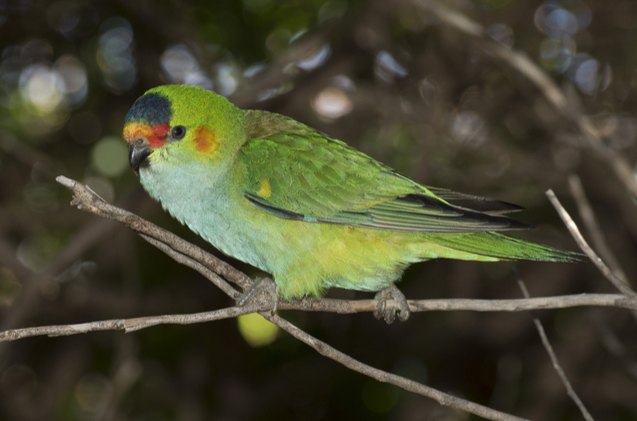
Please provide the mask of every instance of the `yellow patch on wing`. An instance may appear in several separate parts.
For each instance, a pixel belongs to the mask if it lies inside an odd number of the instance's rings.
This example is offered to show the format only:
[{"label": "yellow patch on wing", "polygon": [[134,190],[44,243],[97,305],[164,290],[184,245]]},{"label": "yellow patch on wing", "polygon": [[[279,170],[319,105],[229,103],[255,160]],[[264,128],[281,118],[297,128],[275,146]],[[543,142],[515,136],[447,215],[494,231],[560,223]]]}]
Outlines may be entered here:
[{"label": "yellow patch on wing", "polygon": [[216,134],[210,129],[204,126],[199,126],[201,127],[196,128],[194,133],[193,140],[196,149],[200,152],[206,154],[214,153],[218,149],[219,143]]},{"label": "yellow patch on wing", "polygon": [[268,179],[264,179],[260,181],[260,189],[256,192],[260,197],[264,198],[268,198],[271,196],[272,190],[271,192],[271,187]]}]

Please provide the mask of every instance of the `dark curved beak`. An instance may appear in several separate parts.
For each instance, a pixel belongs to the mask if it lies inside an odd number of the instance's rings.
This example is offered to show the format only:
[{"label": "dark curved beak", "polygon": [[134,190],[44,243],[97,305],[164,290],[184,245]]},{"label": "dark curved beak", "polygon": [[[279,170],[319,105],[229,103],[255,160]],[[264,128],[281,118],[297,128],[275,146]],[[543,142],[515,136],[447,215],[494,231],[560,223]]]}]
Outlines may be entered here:
[{"label": "dark curved beak", "polygon": [[143,139],[138,139],[131,143],[129,150],[129,163],[132,169],[138,174],[140,167],[148,165],[147,158],[152,152],[147,142]]}]

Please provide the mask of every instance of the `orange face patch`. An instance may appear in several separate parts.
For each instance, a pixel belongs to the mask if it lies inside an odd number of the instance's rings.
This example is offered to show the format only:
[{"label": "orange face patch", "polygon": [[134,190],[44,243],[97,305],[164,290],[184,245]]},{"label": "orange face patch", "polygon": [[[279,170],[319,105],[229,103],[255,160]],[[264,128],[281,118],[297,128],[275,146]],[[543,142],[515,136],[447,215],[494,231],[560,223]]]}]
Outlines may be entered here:
[{"label": "orange face patch", "polygon": [[150,147],[154,149],[160,147],[165,143],[168,132],[170,128],[168,124],[159,124],[152,126],[145,123],[135,122],[131,122],[124,125],[123,135],[126,142],[131,143],[140,138],[145,139],[148,141]]},{"label": "orange face patch", "polygon": [[193,141],[196,149],[200,152],[205,154],[209,154],[214,153],[217,149],[219,145],[217,137],[215,133],[211,130],[203,126],[201,126],[196,128],[193,137]]}]

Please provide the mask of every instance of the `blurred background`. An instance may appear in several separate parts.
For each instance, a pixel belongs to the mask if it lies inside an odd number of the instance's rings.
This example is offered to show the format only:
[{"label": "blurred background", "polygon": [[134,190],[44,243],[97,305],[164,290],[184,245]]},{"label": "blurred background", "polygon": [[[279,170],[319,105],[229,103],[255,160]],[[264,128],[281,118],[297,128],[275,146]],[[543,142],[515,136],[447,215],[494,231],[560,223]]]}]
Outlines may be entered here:
[{"label": "blurred background", "polygon": [[[525,77],[483,48],[483,43],[439,22],[422,7],[426,0],[321,1],[230,0],[206,1],[76,1],[0,0],[0,325],[2,329],[160,314],[204,311],[231,305],[230,300],[201,276],[171,260],[125,228],[69,207],[70,193],[53,181],[60,173],[88,184],[106,199],[202,245],[196,237],[167,216],[142,190],[127,163],[127,150],[120,137],[123,116],[136,97],[155,85],[167,83],[197,84],[215,90],[241,106],[282,112],[347,142],[420,182],[518,203],[528,209],[518,217],[538,228],[519,236],[572,250],[576,248],[543,192],[552,187],[580,222],[568,179],[578,175],[608,244],[629,278],[637,274],[637,224],[635,202],[604,161],[584,145],[575,127],[560,115]],[[401,419],[467,419],[466,415],[353,373],[254,318],[188,326],[161,326],[129,334],[106,332],[58,338],[33,338],[0,345],[0,419],[13,420]],[[364,362],[501,410],[536,419],[580,419],[576,406],[567,398],[527,313],[415,313],[409,321],[388,326],[367,314],[349,315],[284,313],[309,332]],[[637,111],[637,2],[475,0],[443,2],[480,23],[495,41],[529,55],[566,92],[570,102],[589,115],[609,146],[630,162],[636,159]],[[597,419],[637,420],[637,339],[634,316],[625,310],[584,308],[538,312],[576,390]],[[520,298],[513,264],[436,261],[410,267],[400,287],[408,298]],[[534,296],[615,291],[588,261],[577,264],[519,263],[514,266]],[[333,296],[366,299],[369,295],[336,291]],[[254,276],[255,270],[228,260]]]}]

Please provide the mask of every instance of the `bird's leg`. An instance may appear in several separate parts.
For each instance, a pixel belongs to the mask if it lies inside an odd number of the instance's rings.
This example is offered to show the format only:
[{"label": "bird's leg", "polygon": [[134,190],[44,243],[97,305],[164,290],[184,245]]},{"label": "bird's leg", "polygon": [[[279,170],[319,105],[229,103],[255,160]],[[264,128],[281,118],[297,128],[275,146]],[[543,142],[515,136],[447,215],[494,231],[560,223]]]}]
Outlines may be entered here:
[{"label": "bird's leg", "polygon": [[377,302],[377,308],[374,312],[374,316],[378,319],[383,319],[388,324],[392,324],[397,315],[400,321],[405,321],[409,318],[410,314],[409,306],[403,293],[393,284],[391,285],[383,289],[376,294],[375,299]]},{"label": "bird's leg", "polygon": [[251,288],[237,299],[237,304],[240,306],[244,306],[248,304],[255,304],[260,308],[269,308],[268,310],[272,315],[276,312],[279,298],[276,284],[270,277],[264,277],[255,279],[255,280]]}]

